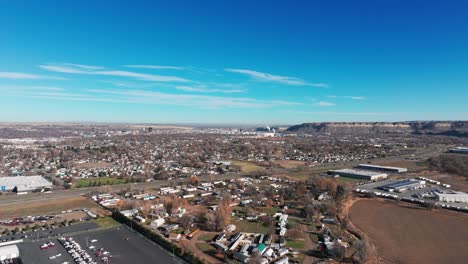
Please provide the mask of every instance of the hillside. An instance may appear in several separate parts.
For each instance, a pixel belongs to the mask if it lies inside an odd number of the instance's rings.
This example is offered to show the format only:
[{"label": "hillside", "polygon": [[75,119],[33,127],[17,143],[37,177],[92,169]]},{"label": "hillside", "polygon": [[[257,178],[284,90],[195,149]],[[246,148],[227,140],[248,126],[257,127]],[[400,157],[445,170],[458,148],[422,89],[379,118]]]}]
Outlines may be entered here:
[{"label": "hillside", "polygon": [[291,133],[300,133],[309,134],[322,133],[345,134],[371,134],[386,133],[409,134],[445,135],[459,136],[468,137],[468,121],[413,121],[411,122],[331,122],[305,123],[289,127],[287,131]]}]

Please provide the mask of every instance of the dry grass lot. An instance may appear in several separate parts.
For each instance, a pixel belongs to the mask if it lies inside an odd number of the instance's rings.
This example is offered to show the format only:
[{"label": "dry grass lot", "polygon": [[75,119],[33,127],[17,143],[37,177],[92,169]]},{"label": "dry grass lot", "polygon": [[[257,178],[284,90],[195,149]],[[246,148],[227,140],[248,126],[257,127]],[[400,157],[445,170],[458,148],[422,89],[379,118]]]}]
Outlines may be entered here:
[{"label": "dry grass lot", "polygon": [[246,173],[250,173],[264,170],[265,168],[259,166],[251,162],[243,161],[232,161],[232,164],[235,165],[240,166],[241,170],[241,172]]},{"label": "dry grass lot", "polygon": [[283,168],[287,169],[291,169],[303,166],[306,164],[304,161],[288,160],[277,160],[272,163],[274,163],[278,165]]},{"label": "dry grass lot", "polygon": [[62,211],[69,210],[85,208],[91,209],[96,212],[103,214],[108,212],[100,207],[95,203],[89,199],[85,197],[76,197],[72,198],[67,198],[58,200],[42,201],[32,202],[20,204],[6,205],[0,205],[0,212],[1,218],[8,218],[26,216],[32,215],[51,214],[58,213]]},{"label": "dry grass lot", "polygon": [[380,256],[390,263],[407,263],[444,264],[467,263],[468,257],[468,215],[444,210],[430,211],[420,208],[416,208],[409,205],[373,200],[362,200],[355,203],[350,210],[350,220],[369,237],[376,246]]}]

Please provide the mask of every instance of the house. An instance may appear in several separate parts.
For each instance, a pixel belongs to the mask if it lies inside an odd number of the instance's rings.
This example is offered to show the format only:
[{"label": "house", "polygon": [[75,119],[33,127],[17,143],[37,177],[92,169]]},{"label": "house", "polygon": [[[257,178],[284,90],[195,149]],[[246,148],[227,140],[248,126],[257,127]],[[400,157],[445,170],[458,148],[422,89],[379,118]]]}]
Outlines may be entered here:
[{"label": "house", "polygon": [[235,252],[233,256],[236,259],[240,261],[238,262],[245,263],[249,263],[250,257],[246,254],[245,254],[242,252]]},{"label": "house", "polygon": [[261,255],[267,250],[267,246],[265,244],[261,243],[259,244],[258,244],[256,248],[254,250],[258,251]]},{"label": "house", "polygon": [[176,215],[179,219],[180,218],[185,214],[186,210],[185,208],[181,207],[177,210]]},{"label": "house", "polygon": [[336,220],[332,218],[325,218],[321,220],[323,221],[321,222],[328,224],[336,224]]},{"label": "house", "polygon": [[138,212],[138,210],[136,209],[132,209],[130,210],[126,210],[119,212],[126,217],[131,217],[137,214]]},{"label": "house", "polygon": [[179,240],[181,238],[181,234],[169,233],[168,236],[169,239],[174,240]]},{"label": "house", "polygon": [[151,222],[151,227],[156,228],[158,228],[162,226],[163,224],[164,226],[165,220],[166,219],[160,218],[157,219]]},{"label": "house", "polygon": [[215,242],[214,245],[215,247],[224,251],[227,251],[228,250],[227,246],[226,246],[220,242],[218,241],[219,242]]},{"label": "house", "polygon": [[225,239],[225,235],[226,237],[225,233],[221,233],[221,234],[216,235],[214,239],[214,241],[218,242],[226,240]]},{"label": "house", "polygon": [[208,209],[210,211],[216,211],[218,209],[218,205],[211,205],[213,206],[209,206]]},{"label": "house", "polygon": [[139,221],[141,223],[145,223],[146,221],[146,219],[140,216],[135,216],[135,218],[134,216],[135,220]]},{"label": "house", "polygon": [[289,253],[289,250],[286,248],[282,248],[278,250],[278,256],[283,256]]},{"label": "house", "polygon": [[331,199],[331,197],[327,192],[323,192],[325,193],[320,194],[317,199],[318,200],[320,201],[329,200]]},{"label": "house", "polygon": [[253,202],[253,200],[251,199],[245,199],[247,200],[242,200],[240,203],[241,206],[245,206]]},{"label": "house", "polygon": [[177,229],[180,227],[176,224],[165,224],[167,225],[163,225],[159,228],[162,230],[166,232],[169,232]]},{"label": "house", "polygon": [[279,231],[279,235],[282,236],[284,236],[286,234],[287,230],[286,228],[281,228]]},{"label": "house", "polygon": [[262,255],[268,258],[272,256],[274,252],[275,251],[271,248],[268,248]]},{"label": "house", "polygon": [[287,257],[283,258],[272,263],[275,264],[287,264],[289,263],[289,259],[290,258]]},{"label": "house", "polygon": [[240,234],[236,235],[229,246],[229,250],[233,250],[238,246],[241,241],[245,236],[246,235],[242,233],[238,233]]}]

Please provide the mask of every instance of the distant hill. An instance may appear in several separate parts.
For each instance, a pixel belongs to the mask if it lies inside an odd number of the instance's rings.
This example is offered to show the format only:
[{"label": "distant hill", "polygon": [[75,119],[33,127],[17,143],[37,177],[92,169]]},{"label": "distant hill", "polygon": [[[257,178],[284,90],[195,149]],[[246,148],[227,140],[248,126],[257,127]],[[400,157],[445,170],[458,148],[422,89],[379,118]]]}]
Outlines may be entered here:
[{"label": "distant hill", "polygon": [[307,123],[292,126],[287,129],[287,132],[294,133],[311,134],[322,133],[345,134],[376,134],[380,133],[405,134],[447,135],[454,136],[468,137],[468,121],[410,121],[408,122],[329,122]]}]

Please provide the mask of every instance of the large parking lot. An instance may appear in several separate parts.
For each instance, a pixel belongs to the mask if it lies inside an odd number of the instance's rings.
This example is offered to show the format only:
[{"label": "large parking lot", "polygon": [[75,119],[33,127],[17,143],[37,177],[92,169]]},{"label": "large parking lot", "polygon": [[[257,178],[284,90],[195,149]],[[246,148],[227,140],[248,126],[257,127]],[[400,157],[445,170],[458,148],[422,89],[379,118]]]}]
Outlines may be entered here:
[{"label": "large parking lot", "polygon": [[[97,257],[96,252],[102,248],[101,252],[109,252],[105,255],[111,256],[109,263],[136,263],[184,263],[184,262],[140,235],[122,226],[117,228],[88,230],[88,226],[82,226],[82,231],[75,235],[70,236],[98,263],[106,263],[101,260],[103,256]],[[35,241],[27,241],[18,244],[22,261],[27,264],[64,263],[75,263],[71,256],[57,238],[45,239]],[[56,246],[41,250],[41,245],[52,241]],[[57,256],[54,259],[48,259],[53,256]],[[69,230],[73,233],[77,230]],[[93,245],[93,249],[88,248]],[[60,230],[64,232],[68,230]]]},{"label": "large parking lot", "polygon": [[[415,201],[419,200],[420,201],[425,201],[424,195],[429,195],[438,191],[446,191],[450,189],[439,185],[426,183],[426,186],[423,188],[412,190],[408,190],[400,193],[394,192],[384,191],[378,187],[383,186],[398,181],[390,179],[391,180],[387,180],[358,185],[353,189],[358,190],[364,190],[370,193],[374,193],[376,192],[384,194],[395,195],[400,199],[404,198],[408,199],[412,199]],[[457,203],[437,202],[441,205],[447,205],[460,207],[464,207],[468,206],[468,203]]]}]

